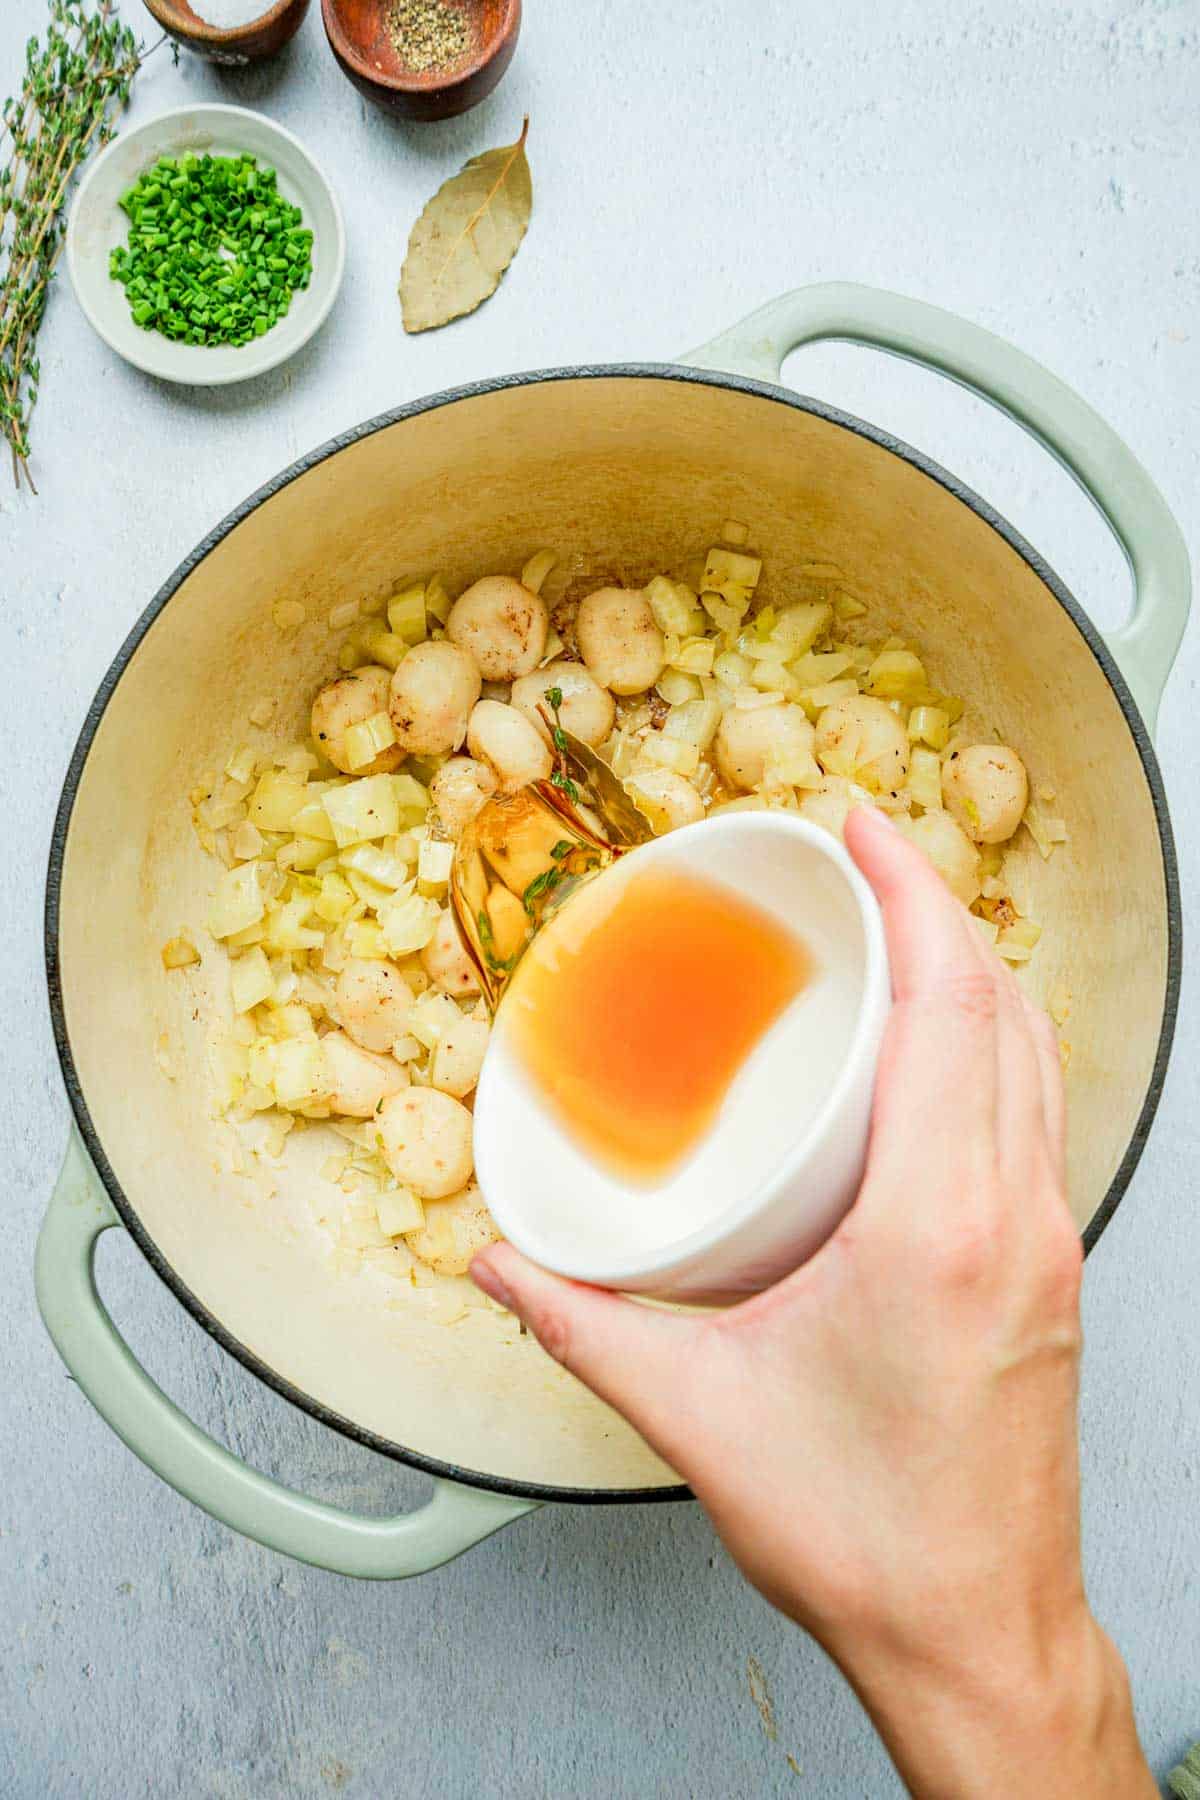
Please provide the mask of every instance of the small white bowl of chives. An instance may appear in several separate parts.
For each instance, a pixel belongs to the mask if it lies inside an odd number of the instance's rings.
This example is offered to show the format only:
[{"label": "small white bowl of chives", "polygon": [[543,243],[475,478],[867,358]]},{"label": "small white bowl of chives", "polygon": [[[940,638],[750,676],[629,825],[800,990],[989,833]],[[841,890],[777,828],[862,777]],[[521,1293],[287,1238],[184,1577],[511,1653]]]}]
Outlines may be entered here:
[{"label": "small white bowl of chives", "polygon": [[[115,138],[90,166],[77,194],[68,225],[66,252],[72,284],[84,314],[101,338],[131,364],[161,379],[198,386],[229,384],[258,375],[288,359],[320,328],[335,301],[344,269],[345,239],[339,206],[324,174],[296,138],[261,114],[229,105],[196,105],[172,111]],[[194,233],[181,228],[181,211],[197,221]],[[165,161],[162,175],[150,174]]]}]

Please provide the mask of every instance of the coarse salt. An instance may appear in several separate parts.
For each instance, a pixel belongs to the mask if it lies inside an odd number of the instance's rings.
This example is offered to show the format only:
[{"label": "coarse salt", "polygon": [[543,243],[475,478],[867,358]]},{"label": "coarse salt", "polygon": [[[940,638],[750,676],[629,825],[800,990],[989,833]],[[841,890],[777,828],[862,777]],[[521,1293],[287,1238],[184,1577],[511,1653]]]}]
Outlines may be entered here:
[{"label": "coarse salt", "polygon": [[202,23],[215,29],[228,30],[249,26],[261,18],[271,7],[273,0],[196,0],[191,8]]}]

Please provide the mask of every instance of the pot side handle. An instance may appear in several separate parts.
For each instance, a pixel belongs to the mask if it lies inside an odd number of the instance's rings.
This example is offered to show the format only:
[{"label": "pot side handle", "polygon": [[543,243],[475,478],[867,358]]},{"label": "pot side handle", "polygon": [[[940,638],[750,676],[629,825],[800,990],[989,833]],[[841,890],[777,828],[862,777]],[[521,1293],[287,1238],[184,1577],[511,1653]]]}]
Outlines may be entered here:
[{"label": "pot side handle", "polygon": [[829,283],[796,290],[766,305],[706,345],[678,360],[694,367],[727,371],[778,384],[785,356],[801,345],[832,338],[881,349],[941,373],[988,401],[1030,433],[1069,471],[1098,509],[1126,554],[1135,583],[1135,605],[1129,621],[1103,637],[1152,733],[1163,690],[1186,625],[1192,595],[1189,558],[1181,530],[1154,482],[1114,430],[1071,388],[1023,352],[975,324],[922,301],[857,284]]},{"label": "pot side handle", "polygon": [[271,1549],[329,1571],[373,1580],[421,1575],[449,1561],[534,1507],[538,1503],[437,1480],[432,1500],[410,1514],[383,1518],[362,1517],[301,1495],[251,1469],[188,1420],[142,1368],[118,1332],[97,1291],[94,1266],[95,1246],[102,1231],[121,1224],[76,1133],[72,1133],[66,1159],[38,1238],[35,1276],[38,1304],[48,1331],[72,1376],[110,1426],[141,1461],[178,1492],[224,1524]]}]

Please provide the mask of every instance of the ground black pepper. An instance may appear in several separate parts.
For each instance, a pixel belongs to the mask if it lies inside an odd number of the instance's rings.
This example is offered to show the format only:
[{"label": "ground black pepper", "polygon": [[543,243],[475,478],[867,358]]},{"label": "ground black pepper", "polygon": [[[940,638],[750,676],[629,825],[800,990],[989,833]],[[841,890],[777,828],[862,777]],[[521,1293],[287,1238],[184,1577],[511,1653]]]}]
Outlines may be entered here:
[{"label": "ground black pepper", "polygon": [[474,33],[471,21],[462,8],[448,0],[391,0],[387,18],[388,33],[394,47],[407,69],[418,74],[451,67],[462,61],[473,47]]}]

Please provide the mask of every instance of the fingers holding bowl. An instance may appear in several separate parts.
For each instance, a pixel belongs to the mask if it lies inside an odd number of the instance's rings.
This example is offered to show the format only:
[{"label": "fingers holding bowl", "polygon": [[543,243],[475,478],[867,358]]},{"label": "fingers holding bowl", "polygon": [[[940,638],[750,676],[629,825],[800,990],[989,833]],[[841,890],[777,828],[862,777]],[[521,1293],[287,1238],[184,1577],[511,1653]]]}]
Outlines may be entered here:
[{"label": "fingers holding bowl", "polygon": [[933,1220],[946,1217],[956,1203],[975,1203],[985,1185],[1011,1196],[1026,1196],[1039,1168],[1049,1167],[1061,1186],[1065,1130],[1056,1047],[1037,1010],[1024,996],[1012,972],[989,947],[967,913],[921,854],[875,809],[861,808],[847,820],[846,843],[880,901],[891,962],[895,1003],[879,1062],[864,1203],[877,1193],[885,1206],[894,1207],[898,1185],[916,1208],[929,1207]]}]

